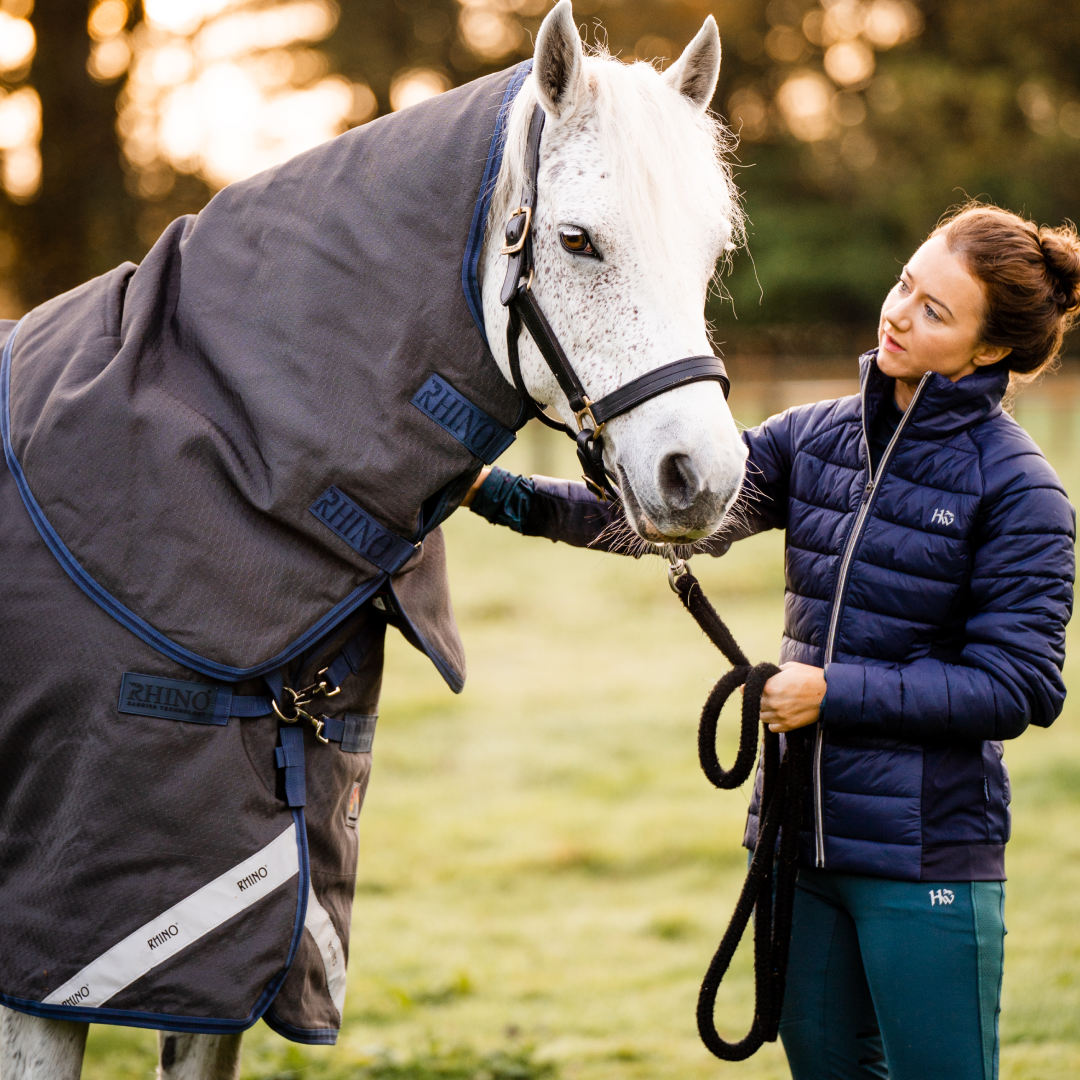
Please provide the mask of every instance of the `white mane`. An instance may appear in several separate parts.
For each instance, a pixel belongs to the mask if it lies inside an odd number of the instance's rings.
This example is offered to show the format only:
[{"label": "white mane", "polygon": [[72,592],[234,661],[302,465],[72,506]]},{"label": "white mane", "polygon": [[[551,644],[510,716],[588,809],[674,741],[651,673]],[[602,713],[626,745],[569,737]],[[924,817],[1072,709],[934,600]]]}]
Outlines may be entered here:
[{"label": "white mane", "polygon": [[[679,261],[671,256],[681,237],[698,235],[702,226],[702,207],[712,207],[731,227],[726,253],[744,243],[743,215],[727,158],[736,141],[716,115],[700,110],[672,88],[657,69],[645,61],[624,64],[600,48],[584,58],[584,70],[590,98],[582,112],[595,125],[604,157],[613,167],[625,220],[645,266],[664,278]],[[508,119],[504,156],[494,193],[487,227],[501,235],[507,212],[520,196],[529,118],[538,99],[532,77],[528,78],[514,103]]]},{"label": "white mane", "polygon": [[[533,70],[510,110],[503,159],[494,190],[484,246],[482,286],[486,335],[504,378],[512,382],[507,334],[510,318],[499,297],[508,265],[500,250],[507,215],[520,199],[529,121],[538,102],[546,115],[532,233],[535,277],[529,284],[530,303],[539,305],[586,392],[594,401],[681,358],[700,357],[714,351],[704,313],[709,286],[724,255],[743,241],[743,219],[727,159],[734,140],[706,107],[715,90],[720,64],[720,39],[711,15],[667,74],[645,63],[622,64],[601,49],[585,56],[569,0],[560,0],[546,16],[537,35]],[[602,437],[605,466],[617,477],[627,518],[638,535],[653,542],[688,542],[715,531],[739,492],[746,453],[719,382],[708,380],[672,387],[606,422]],[[580,422],[530,332],[516,335],[522,381],[535,401],[552,407],[573,431]],[[566,243],[572,229],[582,229],[596,246],[580,251]]]}]

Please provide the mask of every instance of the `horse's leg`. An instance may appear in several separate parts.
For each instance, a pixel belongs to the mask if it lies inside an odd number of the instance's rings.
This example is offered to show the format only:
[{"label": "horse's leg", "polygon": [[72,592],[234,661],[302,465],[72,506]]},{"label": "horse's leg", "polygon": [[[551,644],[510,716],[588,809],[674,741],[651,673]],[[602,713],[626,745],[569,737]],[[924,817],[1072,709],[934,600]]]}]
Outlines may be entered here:
[{"label": "horse's leg", "polygon": [[79,1080],[89,1024],[41,1018],[0,1007],[0,1080]]},{"label": "horse's leg", "polygon": [[[186,1034],[160,1031],[158,1035],[160,1060],[158,1080],[236,1080],[239,1076],[242,1033],[226,1035]],[[0,1080],[7,1080],[6,1076],[0,1076]]]}]

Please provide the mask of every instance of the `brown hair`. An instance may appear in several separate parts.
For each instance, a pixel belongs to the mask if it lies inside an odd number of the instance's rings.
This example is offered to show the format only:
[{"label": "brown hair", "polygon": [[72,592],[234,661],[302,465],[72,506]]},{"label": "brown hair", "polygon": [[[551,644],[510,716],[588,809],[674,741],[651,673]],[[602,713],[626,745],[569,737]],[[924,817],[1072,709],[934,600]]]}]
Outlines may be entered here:
[{"label": "brown hair", "polygon": [[1080,239],[1074,226],[1069,222],[1057,228],[1042,226],[1009,211],[973,201],[953,211],[941,220],[931,235],[943,235],[950,250],[964,260],[970,273],[981,282],[987,300],[981,336],[984,343],[1011,348],[1011,352],[999,363],[1025,383],[1050,367],[1059,355],[1064,335],[1080,310]]}]

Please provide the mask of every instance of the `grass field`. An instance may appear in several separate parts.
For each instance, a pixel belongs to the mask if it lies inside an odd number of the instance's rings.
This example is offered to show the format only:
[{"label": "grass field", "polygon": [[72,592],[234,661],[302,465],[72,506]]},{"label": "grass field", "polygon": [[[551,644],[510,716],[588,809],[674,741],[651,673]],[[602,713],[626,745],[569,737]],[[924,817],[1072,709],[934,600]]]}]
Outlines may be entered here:
[{"label": "grass field", "polygon": [[[245,1039],[244,1077],[522,1080],[545,1076],[585,1080],[734,1078],[764,1080],[789,1075],[777,1045],[738,1065],[717,1063],[700,1046],[693,1021],[697,987],[746,871],[740,844],[747,792],[715,792],[700,773],[694,742],[702,699],[725,665],[669,592],[662,564],[563,548],[496,528],[461,512],[446,526],[458,616],[469,653],[469,681],[462,696],[451,695],[427,661],[391,633],[373,776],[365,807],[344,1034],[336,1048],[296,1048],[258,1024]],[[1006,750],[1014,782],[1014,837],[1010,848],[1001,1072],[1009,1080],[1062,1080],[1080,1075],[1080,734],[1072,699],[1051,730],[1033,729]],[[740,544],[724,560],[696,559],[695,570],[752,659],[775,658],[782,626],[782,537],[769,534]],[[93,1027],[83,1076],[97,1080],[126,1080],[153,1075],[153,1033]],[[1031,404],[1018,415],[1047,446],[1073,493],[1080,484],[1072,459],[1077,416],[1064,429],[1048,405]],[[750,1018],[750,964],[744,948],[722,989],[719,1011],[727,1035],[741,1035]],[[506,456],[505,467],[577,475],[564,448],[529,436]],[[731,761],[736,720],[725,714],[726,761]],[[1078,686],[1080,649],[1074,633],[1069,682]]]}]

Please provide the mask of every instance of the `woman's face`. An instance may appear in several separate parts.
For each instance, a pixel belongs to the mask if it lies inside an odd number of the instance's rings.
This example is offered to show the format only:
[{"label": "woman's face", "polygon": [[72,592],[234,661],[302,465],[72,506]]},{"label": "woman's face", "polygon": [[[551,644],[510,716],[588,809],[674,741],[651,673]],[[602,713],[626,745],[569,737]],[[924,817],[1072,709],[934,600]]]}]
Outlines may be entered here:
[{"label": "woman's face", "polygon": [[937,372],[955,381],[975,371],[977,367],[997,362],[1010,351],[997,346],[987,346],[980,337],[986,299],[980,282],[968,272],[963,261],[950,251],[943,235],[937,235],[926,241],[912,256],[883,304],[878,331],[878,367],[885,374],[897,380],[897,401],[905,405],[911,396],[900,389],[902,385],[913,389],[926,372]]}]

